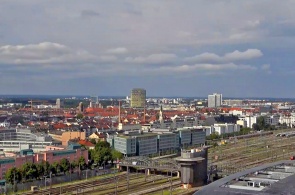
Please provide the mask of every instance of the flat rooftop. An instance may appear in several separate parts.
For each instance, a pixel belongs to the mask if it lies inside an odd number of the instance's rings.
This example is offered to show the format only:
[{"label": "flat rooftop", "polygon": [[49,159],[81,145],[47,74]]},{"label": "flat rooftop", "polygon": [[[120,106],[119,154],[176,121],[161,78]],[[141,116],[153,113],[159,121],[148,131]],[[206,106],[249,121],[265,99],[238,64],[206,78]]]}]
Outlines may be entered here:
[{"label": "flat rooftop", "polygon": [[208,185],[203,187],[200,191],[196,192],[195,195],[202,195],[213,194],[218,193],[218,195],[223,195],[240,194],[242,195],[261,194],[265,195],[270,194],[295,194],[295,161],[287,160],[267,164],[240,172],[223,178],[216,181]]}]

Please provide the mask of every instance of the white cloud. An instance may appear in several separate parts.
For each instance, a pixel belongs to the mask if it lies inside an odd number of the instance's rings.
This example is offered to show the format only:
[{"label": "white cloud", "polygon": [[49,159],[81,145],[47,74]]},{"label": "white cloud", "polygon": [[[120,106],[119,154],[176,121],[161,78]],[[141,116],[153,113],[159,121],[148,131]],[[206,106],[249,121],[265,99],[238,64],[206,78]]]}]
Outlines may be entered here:
[{"label": "white cloud", "polygon": [[174,72],[181,72],[200,71],[206,71],[210,72],[226,70],[226,71],[235,70],[256,70],[257,68],[253,66],[247,65],[238,65],[233,63],[229,63],[227,64],[202,64],[188,65],[184,65],[173,67],[163,67],[163,69]]},{"label": "white cloud", "polygon": [[256,49],[249,49],[243,52],[236,50],[235,51],[230,53],[226,53],[224,56],[220,56],[216,54],[212,53],[205,53],[191,57],[189,57],[185,58],[185,61],[188,62],[202,63],[206,62],[213,63],[220,63],[236,61],[243,60],[250,60],[252,59],[261,57],[263,54],[260,50]]},{"label": "white cloud", "polygon": [[114,56],[108,55],[110,56],[96,56],[84,50],[75,50],[61,44],[49,42],[43,42],[38,44],[18,45],[6,45],[0,47],[0,63],[13,64],[60,64],[71,63],[78,64],[98,62],[102,61],[103,62],[115,61],[117,58]]},{"label": "white cloud", "polygon": [[141,57],[143,56],[137,57],[128,57],[124,60],[128,63],[135,63],[152,64],[156,64],[172,62],[177,59],[177,56],[174,54],[166,53],[162,53],[160,54],[153,54],[146,57]]},{"label": "white cloud", "polygon": [[110,49],[106,52],[108,53],[115,54],[123,54],[128,53],[128,49],[123,47],[119,47],[117,48]]},{"label": "white cloud", "polygon": [[258,58],[262,56],[263,56],[263,54],[260,50],[256,49],[249,49],[243,52],[241,52],[237,50],[233,51],[235,52],[225,54],[224,59],[225,59],[229,61],[245,60],[249,60],[254,58]]}]

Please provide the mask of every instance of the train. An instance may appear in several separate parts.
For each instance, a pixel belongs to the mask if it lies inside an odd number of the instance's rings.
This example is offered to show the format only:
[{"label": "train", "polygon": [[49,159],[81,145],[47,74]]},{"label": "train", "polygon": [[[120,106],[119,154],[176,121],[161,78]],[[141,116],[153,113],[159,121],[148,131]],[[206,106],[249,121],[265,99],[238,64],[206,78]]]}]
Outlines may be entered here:
[{"label": "train", "polygon": [[237,136],[231,137],[230,136],[229,140],[238,139],[242,139],[256,137],[268,135],[272,135],[274,133],[271,131],[265,131],[267,132],[262,132],[250,134]]},{"label": "train", "polygon": [[275,136],[279,137],[291,137],[295,136],[295,131],[291,131],[293,132],[288,132],[280,133]]}]

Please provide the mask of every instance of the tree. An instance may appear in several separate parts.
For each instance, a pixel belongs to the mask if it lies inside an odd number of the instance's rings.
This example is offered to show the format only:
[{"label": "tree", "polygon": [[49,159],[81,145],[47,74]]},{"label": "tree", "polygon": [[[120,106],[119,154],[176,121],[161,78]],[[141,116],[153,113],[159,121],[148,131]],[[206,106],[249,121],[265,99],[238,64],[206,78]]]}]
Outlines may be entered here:
[{"label": "tree", "polygon": [[104,141],[98,141],[95,146],[95,150],[100,150],[102,148],[110,148],[110,144],[108,142]]},{"label": "tree", "polygon": [[18,183],[22,180],[22,177],[21,170],[14,167],[12,168],[11,168],[6,172],[5,177],[6,181],[9,183],[14,184],[14,182],[15,180],[17,184]]},{"label": "tree", "polygon": [[95,139],[93,138],[89,140],[92,144],[96,144],[97,143]]},{"label": "tree", "polygon": [[23,175],[26,180],[29,179],[33,179],[33,178],[37,179],[39,176],[38,172],[37,167],[35,164],[31,163],[25,163],[22,167]]},{"label": "tree", "polygon": [[261,116],[257,118],[256,123],[258,126],[258,130],[263,130],[265,127],[266,126],[265,119],[263,116]]},{"label": "tree", "polygon": [[44,175],[49,175],[50,173],[50,165],[48,161],[44,161],[44,159],[41,163],[44,168]]},{"label": "tree", "polygon": [[49,166],[49,172],[51,172],[51,173],[56,175],[57,173],[56,167],[52,164]]},{"label": "tree", "polygon": [[85,158],[82,156],[81,156],[78,161],[78,166],[80,166],[80,169],[84,169],[84,168],[86,165]]},{"label": "tree", "polygon": [[240,129],[239,135],[245,135],[250,133],[251,132],[251,128],[246,128],[244,127]]},{"label": "tree", "polygon": [[38,174],[38,176],[39,178],[45,175],[44,172],[45,174],[45,168],[42,163],[40,163],[36,165],[37,170]]},{"label": "tree", "polygon": [[82,113],[78,113],[76,116],[77,119],[83,119],[83,117],[84,117]]},{"label": "tree", "polygon": [[258,124],[254,123],[252,126],[253,129],[256,130],[261,130],[258,128],[260,128]]},{"label": "tree", "polygon": [[74,170],[77,166],[78,168],[78,162],[79,161],[75,160],[71,162],[70,163],[70,171],[73,172],[73,168]]},{"label": "tree", "polygon": [[56,174],[61,172],[60,164],[58,162],[54,162],[52,165],[52,169],[51,167],[52,171],[51,169],[52,173]]},{"label": "tree", "polygon": [[69,171],[70,167],[70,163],[68,159],[64,158],[60,161],[60,171],[64,173],[64,174]]},{"label": "tree", "polygon": [[112,160],[115,161],[118,159],[119,159],[119,160],[123,158],[123,154],[120,152],[114,149],[113,149],[111,153],[112,155]]},{"label": "tree", "polygon": [[220,138],[220,136],[218,135],[219,134],[215,132],[215,133],[210,134],[209,137],[210,140],[214,140]]}]

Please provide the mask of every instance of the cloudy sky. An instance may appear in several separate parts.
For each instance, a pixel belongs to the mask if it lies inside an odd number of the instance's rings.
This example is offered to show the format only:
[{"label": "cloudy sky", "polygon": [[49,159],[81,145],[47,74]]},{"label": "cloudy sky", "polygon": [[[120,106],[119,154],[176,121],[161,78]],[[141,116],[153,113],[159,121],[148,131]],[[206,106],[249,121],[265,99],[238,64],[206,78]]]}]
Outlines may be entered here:
[{"label": "cloudy sky", "polygon": [[226,97],[295,97],[295,75],[294,57],[295,49],[295,0],[289,0],[209,0],[114,0],[21,0],[0,0],[0,94],[41,94],[64,95],[128,95],[131,89],[136,87],[145,88],[148,96],[167,96],[200,97],[216,92],[222,93]]}]

